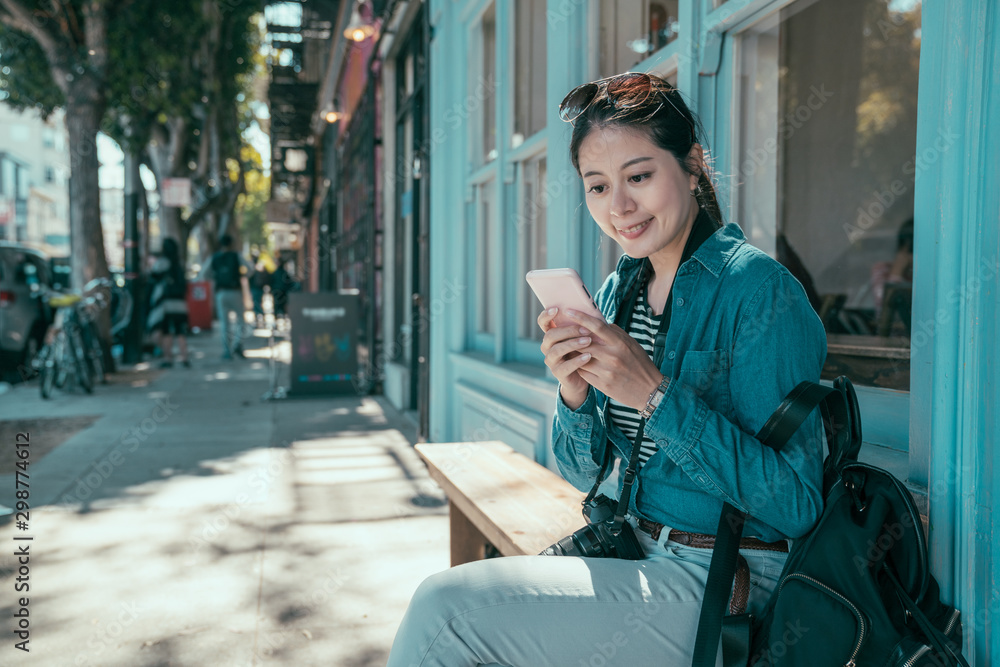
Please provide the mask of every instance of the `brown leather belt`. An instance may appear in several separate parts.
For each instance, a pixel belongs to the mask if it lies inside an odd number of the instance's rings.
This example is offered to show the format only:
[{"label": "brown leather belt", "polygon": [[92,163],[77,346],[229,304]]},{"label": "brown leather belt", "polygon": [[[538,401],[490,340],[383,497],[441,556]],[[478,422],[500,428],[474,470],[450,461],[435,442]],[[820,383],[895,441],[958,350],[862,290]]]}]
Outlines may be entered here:
[{"label": "brown leather belt", "polygon": [[[706,534],[694,533],[671,529],[668,536],[668,540],[681,544],[697,548],[712,549],[715,543],[715,536]],[[772,543],[767,543],[755,538],[741,538],[739,549],[748,549],[763,550],[788,553],[788,541],[780,541]],[[639,518],[638,523],[639,528],[651,536],[654,540],[658,540],[664,525]]]}]

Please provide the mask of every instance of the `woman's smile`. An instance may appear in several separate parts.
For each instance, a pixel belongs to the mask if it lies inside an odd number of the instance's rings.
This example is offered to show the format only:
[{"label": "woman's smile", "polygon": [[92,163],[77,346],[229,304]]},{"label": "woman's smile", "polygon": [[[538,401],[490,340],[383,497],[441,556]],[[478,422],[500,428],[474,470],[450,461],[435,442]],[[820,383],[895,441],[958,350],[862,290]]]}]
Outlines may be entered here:
[{"label": "woman's smile", "polygon": [[654,220],[653,216],[644,221],[632,226],[624,228],[616,227],[616,229],[623,238],[631,240],[636,238],[642,234],[650,225]]}]

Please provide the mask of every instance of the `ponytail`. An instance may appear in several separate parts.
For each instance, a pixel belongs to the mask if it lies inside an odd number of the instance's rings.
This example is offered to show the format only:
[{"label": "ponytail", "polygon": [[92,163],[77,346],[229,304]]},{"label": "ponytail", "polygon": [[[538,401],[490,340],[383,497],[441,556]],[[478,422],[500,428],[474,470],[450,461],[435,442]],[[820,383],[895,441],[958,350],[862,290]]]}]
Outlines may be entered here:
[{"label": "ponytail", "polygon": [[712,219],[715,224],[717,229],[723,226],[721,209],[718,202],[716,190],[706,172],[702,171],[699,178],[696,199],[699,205]]}]

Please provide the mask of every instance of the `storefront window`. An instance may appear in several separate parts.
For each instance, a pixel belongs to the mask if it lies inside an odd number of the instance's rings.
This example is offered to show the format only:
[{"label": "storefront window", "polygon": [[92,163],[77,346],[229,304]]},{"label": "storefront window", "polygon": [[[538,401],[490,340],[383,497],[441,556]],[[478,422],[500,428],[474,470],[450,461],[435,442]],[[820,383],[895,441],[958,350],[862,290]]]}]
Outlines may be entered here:
[{"label": "storefront window", "polygon": [[476,231],[476,265],[475,269],[476,281],[476,329],[478,333],[494,334],[494,324],[492,314],[494,299],[491,294],[491,281],[492,265],[495,260],[495,247],[493,243],[494,193],[495,185],[491,182],[478,186],[478,223]]},{"label": "storefront window", "polygon": [[516,22],[515,39],[516,76],[514,95],[514,133],[511,140],[511,147],[516,148],[526,139],[545,127],[546,103],[546,73],[547,69],[546,40],[546,0],[518,0],[515,7],[515,18]]},{"label": "storefront window", "polygon": [[480,43],[482,51],[481,56],[482,68],[477,81],[472,82],[470,89],[485,96],[481,104],[482,115],[481,152],[479,158],[479,165],[485,164],[495,159],[497,154],[497,143],[496,110],[492,91],[496,90],[497,81],[496,76],[496,20],[495,7],[492,3],[482,17],[480,28]]},{"label": "storefront window", "polygon": [[734,174],[737,219],[754,244],[776,257],[802,282],[827,331],[829,348],[825,379],[848,373],[857,384],[909,390],[913,239],[913,186],[923,158],[915,156],[917,93],[921,16],[920,0],[816,0],[797,3],[740,35],[738,92],[742,107],[736,129],[740,143]]},{"label": "storefront window", "polygon": [[679,0],[604,0],[600,3],[599,32],[599,77],[604,77],[629,70],[677,38],[679,29]]},{"label": "storefront window", "polygon": [[526,162],[524,166],[523,195],[520,214],[517,219],[515,232],[518,246],[519,268],[517,276],[520,289],[521,312],[519,337],[539,341],[543,334],[537,323],[537,317],[541,310],[541,306],[523,278],[530,269],[546,268],[546,209],[548,204],[545,186],[546,180],[546,159],[542,157]]}]

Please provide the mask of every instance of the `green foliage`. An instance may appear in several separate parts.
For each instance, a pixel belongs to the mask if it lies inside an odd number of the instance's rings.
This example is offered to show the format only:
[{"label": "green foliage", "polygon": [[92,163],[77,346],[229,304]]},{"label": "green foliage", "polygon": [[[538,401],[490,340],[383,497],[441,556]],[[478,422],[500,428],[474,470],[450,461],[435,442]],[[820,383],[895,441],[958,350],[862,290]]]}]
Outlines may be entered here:
[{"label": "green foliage", "polygon": [[[194,156],[209,105],[233,117],[231,131],[223,148],[224,154],[235,155],[239,144],[236,110],[246,87],[245,77],[252,69],[252,58],[258,47],[255,30],[249,19],[259,8],[259,3],[246,0],[231,0],[213,5],[219,12],[218,17],[205,16],[202,0],[173,0],[169,3],[132,2],[121,12],[121,20],[109,27],[109,58],[118,72],[109,82],[109,101],[112,112],[104,130],[124,145],[141,148],[149,142],[153,128],[176,118],[183,119],[189,131],[187,155]],[[215,17],[219,24],[218,40],[211,40]]]},{"label": "green foliage", "polygon": [[[142,2],[108,2],[107,50],[109,66],[104,90],[109,106],[101,129],[123,146],[141,149],[149,140],[153,125],[178,117],[185,118],[191,131],[190,143],[196,148],[199,134],[195,134],[209,104],[228,111],[232,127],[224,148],[226,154],[237,155],[239,146],[239,132],[248,120],[241,110],[253,73],[253,59],[260,45],[259,32],[250,18],[261,9],[258,0],[228,0],[210,5],[218,17],[205,16],[203,0],[172,0],[168,3]],[[64,95],[53,79],[48,58],[34,38],[2,22],[4,12],[0,11],[0,100],[18,109],[36,109],[46,116],[65,103]],[[88,58],[76,22],[80,21],[82,0],[54,3],[28,0],[23,2],[37,22],[59,24],[63,16],[49,16],[47,12],[55,5],[68,17],[61,27],[77,38],[70,50],[80,56],[64,66],[72,72],[87,67]],[[219,25],[218,39],[209,39],[215,17]]]},{"label": "green foliage", "polygon": [[[262,10],[259,0],[174,0],[164,3],[129,0],[12,0],[0,3],[0,100],[20,109],[35,108],[45,114],[66,103],[63,91],[53,79],[52,70],[67,72],[67,79],[84,74],[97,83],[98,112],[103,112],[100,128],[126,150],[142,153],[157,138],[180,143],[179,162],[163,157],[164,176],[194,176],[195,200],[212,205],[183,222],[188,231],[203,219],[232,211],[233,201],[238,204],[240,217],[256,220],[265,216],[258,190],[262,177],[259,159],[244,158],[242,134],[254,121],[250,105],[261,38],[259,23],[253,17]],[[84,45],[84,17],[97,10],[107,18],[106,43],[96,48],[96,54]],[[9,2],[22,4],[30,20],[58,38],[49,54],[28,34],[17,29],[26,13],[8,10]],[[232,171],[229,182],[218,182],[216,168],[224,166]],[[255,193],[237,203],[236,196],[250,182]],[[200,155],[212,155],[210,164],[195,166]],[[106,73],[99,67],[106,59]]]},{"label": "green foliage", "polygon": [[201,2],[192,0],[173,0],[169,3],[132,2],[122,14],[122,20],[108,27],[109,58],[115,73],[109,80],[108,91],[110,112],[102,129],[124,147],[140,150],[149,142],[152,126],[172,116],[190,117],[200,96],[203,85],[201,73],[191,66],[192,55],[208,27],[207,21],[201,14]]},{"label": "green foliage", "polygon": [[44,52],[34,39],[0,22],[0,100],[18,110],[36,109],[46,118],[56,108],[64,105],[65,99],[62,92],[55,84]]},{"label": "green foliage", "polygon": [[269,198],[270,177],[258,171],[252,171],[247,174],[246,181],[246,192],[240,196],[240,200],[236,207],[241,217],[243,237],[251,244],[255,244],[262,248],[269,247],[270,242],[266,228],[266,205]]}]

